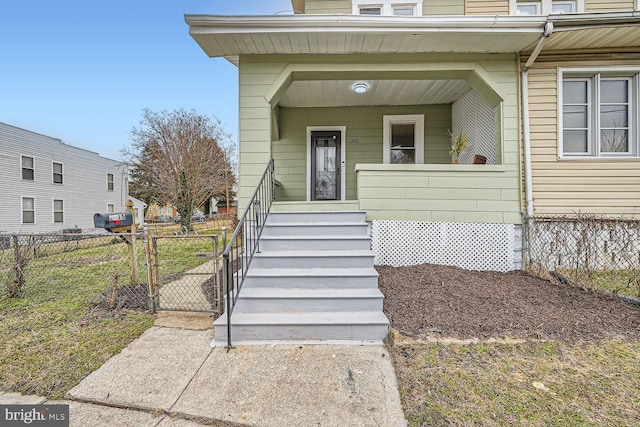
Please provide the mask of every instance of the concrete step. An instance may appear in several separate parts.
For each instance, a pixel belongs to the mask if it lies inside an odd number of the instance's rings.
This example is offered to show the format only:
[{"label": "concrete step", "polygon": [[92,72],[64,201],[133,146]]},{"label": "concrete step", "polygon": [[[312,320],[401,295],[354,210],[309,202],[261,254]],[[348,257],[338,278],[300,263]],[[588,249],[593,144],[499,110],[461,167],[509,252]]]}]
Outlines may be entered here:
[{"label": "concrete step", "polygon": [[383,311],[383,295],[378,289],[368,288],[321,289],[277,288],[271,288],[257,287],[253,288],[244,286],[237,301],[234,313],[247,312],[317,312],[340,311]]},{"label": "concrete step", "polygon": [[265,251],[300,250],[312,250],[316,251],[323,250],[369,250],[371,247],[371,239],[367,236],[330,236],[313,235],[309,236],[262,236],[260,243],[261,250]]},{"label": "concrete step", "polygon": [[290,268],[274,269],[256,268],[252,263],[244,283],[242,293],[245,287],[266,287],[271,288],[275,287],[292,288],[322,288],[326,289],[347,288],[378,288],[378,274],[374,267],[366,268]]},{"label": "concrete step", "polygon": [[323,236],[327,235],[358,236],[366,236],[368,233],[368,225],[363,222],[341,222],[337,223],[333,222],[304,222],[270,223],[267,220],[262,233],[263,236],[278,236],[319,235]]},{"label": "concrete step", "polygon": [[251,263],[251,268],[359,268],[374,267],[374,253],[369,250],[354,250],[352,251],[265,251],[255,254]]},{"label": "concrete step", "polygon": [[291,211],[279,212],[275,211],[270,213],[266,222],[270,224],[283,223],[300,223],[335,222],[357,222],[364,223],[366,215],[364,211]]},{"label": "concrete step", "polygon": [[[238,313],[234,311],[231,317],[231,329],[232,345],[242,345],[276,343],[351,343],[355,344],[372,343],[380,344],[387,335],[389,330],[389,322],[385,315],[380,311],[337,312],[285,313]],[[215,334],[214,345],[226,345],[227,337],[226,316],[222,316],[214,322]]]}]

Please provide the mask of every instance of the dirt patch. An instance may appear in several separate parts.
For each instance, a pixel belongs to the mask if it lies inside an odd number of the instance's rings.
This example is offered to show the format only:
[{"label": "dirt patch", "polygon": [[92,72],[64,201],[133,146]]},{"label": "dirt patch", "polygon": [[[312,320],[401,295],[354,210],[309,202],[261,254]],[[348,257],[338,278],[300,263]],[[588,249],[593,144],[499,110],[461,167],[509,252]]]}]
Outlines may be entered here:
[{"label": "dirt patch", "polygon": [[531,339],[543,339],[567,341],[599,340],[622,336],[640,338],[640,307],[623,302],[615,296],[591,292],[569,285],[556,284],[519,271],[506,273],[470,271],[455,267],[425,264],[411,267],[376,267],[379,273],[379,288],[385,296],[384,310],[391,322],[392,327],[410,336],[445,336],[463,339],[474,338],[507,337]]},{"label": "dirt patch", "polygon": [[91,302],[92,306],[107,310],[117,310],[126,309],[140,311],[144,311],[149,310],[149,301],[148,286],[145,284],[131,284],[127,285],[121,285],[115,286],[101,294],[96,295]]}]

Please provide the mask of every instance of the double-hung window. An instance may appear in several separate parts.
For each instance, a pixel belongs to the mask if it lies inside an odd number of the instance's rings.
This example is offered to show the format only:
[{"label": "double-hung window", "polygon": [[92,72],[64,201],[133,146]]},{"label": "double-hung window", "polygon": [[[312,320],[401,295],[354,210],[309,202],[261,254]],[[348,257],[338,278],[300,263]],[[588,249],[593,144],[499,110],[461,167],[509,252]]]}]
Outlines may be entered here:
[{"label": "double-hung window", "polygon": [[540,15],[559,14],[574,13],[584,11],[584,0],[510,0],[511,13],[518,15]]},{"label": "double-hung window", "polygon": [[54,162],[52,163],[53,177],[53,183],[59,184],[63,184],[63,163]]},{"label": "double-hung window", "polygon": [[422,16],[422,8],[423,0],[383,0],[379,1],[373,0],[352,0],[352,13],[356,15],[393,16]]},{"label": "double-hung window", "polygon": [[31,224],[35,223],[35,199],[31,197],[22,197],[22,224]]},{"label": "double-hung window", "polygon": [[114,191],[114,174],[108,173],[107,174],[107,191]]},{"label": "double-hung window", "polygon": [[34,158],[27,156],[21,156],[21,176],[23,180],[29,180],[34,181]]},{"label": "double-hung window", "polygon": [[383,162],[387,164],[420,164],[424,163],[424,115],[391,115],[383,117]]},{"label": "double-hung window", "polygon": [[559,72],[559,123],[560,155],[565,158],[580,157],[610,158],[617,157],[637,157],[639,153],[638,147],[639,133],[638,126],[639,118],[638,113],[640,70],[600,70],[590,71],[564,69]]},{"label": "double-hung window", "polygon": [[64,204],[63,200],[58,200],[54,199],[53,202],[53,217],[54,223],[63,223],[64,221]]}]

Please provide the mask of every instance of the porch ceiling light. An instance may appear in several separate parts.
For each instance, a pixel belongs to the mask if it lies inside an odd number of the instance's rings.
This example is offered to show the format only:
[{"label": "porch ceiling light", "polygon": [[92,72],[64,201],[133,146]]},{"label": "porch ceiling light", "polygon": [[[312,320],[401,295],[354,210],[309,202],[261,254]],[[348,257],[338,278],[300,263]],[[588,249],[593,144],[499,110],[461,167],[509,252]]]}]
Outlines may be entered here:
[{"label": "porch ceiling light", "polygon": [[355,93],[360,94],[366,93],[370,89],[370,85],[368,82],[360,81],[359,81],[352,84],[351,88]]}]

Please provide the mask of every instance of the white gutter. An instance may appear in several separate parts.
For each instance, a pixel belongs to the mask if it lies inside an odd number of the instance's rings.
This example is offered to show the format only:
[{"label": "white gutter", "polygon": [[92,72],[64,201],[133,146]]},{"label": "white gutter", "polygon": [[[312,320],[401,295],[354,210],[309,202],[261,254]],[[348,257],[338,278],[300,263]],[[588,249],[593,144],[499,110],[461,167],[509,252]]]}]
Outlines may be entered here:
[{"label": "white gutter", "polygon": [[543,46],[545,41],[553,31],[553,24],[548,21],[545,25],[543,34],[535,48],[525,64],[521,73],[521,90],[522,104],[523,126],[523,136],[525,188],[525,196],[526,216],[531,217],[534,211],[533,200],[531,155],[530,120],[529,114],[528,91],[528,71],[537,58]]}]

